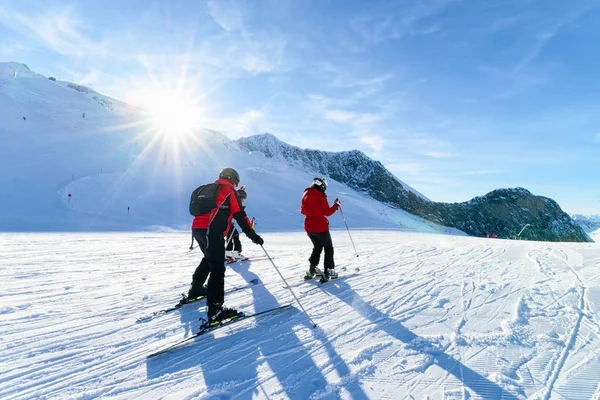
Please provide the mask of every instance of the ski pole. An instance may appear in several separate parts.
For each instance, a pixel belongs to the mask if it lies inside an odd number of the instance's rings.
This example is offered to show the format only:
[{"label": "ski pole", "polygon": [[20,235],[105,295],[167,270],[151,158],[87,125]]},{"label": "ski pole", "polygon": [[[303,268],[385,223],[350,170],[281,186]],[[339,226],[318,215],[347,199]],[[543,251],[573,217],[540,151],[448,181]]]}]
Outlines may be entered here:
[{"label": "ski pole", "polygon": [[231,230],[231,235],[228,235],[227,238],[225,245],[225,249],[226,248],[230,245],[229,244],[233,237],[234,230],[233,226]]},{"label": "ski pole", "polygon": [[341,204],[338,203],[339,208],[348,233],[353,246],[356,254],[356,257],[359,257],[359,255],[354,244],[352,237],[349,230],[348,225],[346,220],[342,209]]},{"label": "ski pole", "polygon": [[300,301],[291,288],[284,277],[281,273],[272,259],[262,245],[261,246],[265,254],[284,282],[288,290],[290,291],[303,312],[307,317],[312,324],[313,324],[313,328],[317,327],[317,326],[302,305]]}]

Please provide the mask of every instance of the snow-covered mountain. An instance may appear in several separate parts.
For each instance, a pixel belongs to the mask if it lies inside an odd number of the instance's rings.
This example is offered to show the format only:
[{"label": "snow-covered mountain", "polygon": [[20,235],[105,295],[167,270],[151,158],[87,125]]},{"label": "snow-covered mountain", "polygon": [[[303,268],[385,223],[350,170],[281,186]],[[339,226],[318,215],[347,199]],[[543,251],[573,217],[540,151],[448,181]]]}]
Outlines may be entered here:
[{"label": "snow-covered mountain", "polygon": [[395,197],[406,196],[409,191],[427,201],[426,197],[396,177],[379,162],[371,159],[362,152],[357,150],[341,152],[329,152],[325,151],[299,148],[281,141],[271,134],[267,133],[238,139],[240,146],[250,151],[257,151],[262,153],[267,157],[275,160],[284,161],[291,165],[310,171],[314,171],[324,174],[337,181],[342,182],[355,189],[366,192],[373,197],[381,201],[392,202]]},{"label": "snow-covered mountain", "polygon": [[[32,72],[25,65],[16,63],[0,63],[0,167],[3,172],[0,176],[0,231],[46,231],[188,229],[191,219],[188,210],[190,192],[198,185],[215,180],[221,168],[228,166],[238,169],[249,194],[247,209],[250,216],[256,217],[258,230],[301,230],[303,218],[299,211],[301,194],[314,178],[314,173],[295,167],[283,168],[272,160],[258,154],[250,154],[220,133],[208,130],[198,130],[191,141],[178,143],[154,134],[143,113],[124,103],[101,95],[89,88],[71,83],[52,80]],[[402,229],[430,232],[460,232],[442,227],[402,210],[392,208],[342,183],[332,181],[328,193],[332,201],[337,197],[342,199],[347,220],[352,228],[373,228]],[[334,216],[330,219],[332,228],[344,228],[342,217]]]},{"label": "snow-covered mountain", "polygon": [[591,241],[584,231],[551,199],[534,195],[524,188],[508,189],[499,189],[466,202],[449,204],[431,201],[387,171],[381,163],[371,159],[360,151],[341,152],[335,153],[316,150],[302,149],[286,144],[270,134],[263,134],[239,139],[238,144],[249,151],[263,153],[266,157],[309,170],[317,171],[375,199],[433,222],[458,229],[474,236],[481,236],[487,231],[504,238],[516,236],[525,224],[530,224],[529,228],[523,233],[522,237],[533,240],[564,241]]},{"label": "snow-covered mountain", "polygon": [[582,227],[587,233],[592,233],[600,229],[600,215],[591,215],[573,214],[572,219]]}]

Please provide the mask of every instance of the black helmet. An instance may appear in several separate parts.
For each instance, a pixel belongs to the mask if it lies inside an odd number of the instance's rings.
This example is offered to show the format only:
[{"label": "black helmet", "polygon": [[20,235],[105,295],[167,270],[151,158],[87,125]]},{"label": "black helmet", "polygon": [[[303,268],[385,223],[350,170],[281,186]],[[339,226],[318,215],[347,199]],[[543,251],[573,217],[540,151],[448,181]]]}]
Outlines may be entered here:
[{"label": "black helmet", "polygon": [[247,195],[246,191],[242,188],[238,190],[238,195],[239,195],[241,199],[247,199]]},{"label": "black helmet", "polygon": [[325,180],[326,179],[321,177],[317,177],[313,179],[312,185],[321,190],[323,192],[325,192],[327,188],[327,181]]},{"label": "black helmet", "polygon": [[224,168],[220,171],[219,178],[227,179],[230,182],[235,186],[237,186],[240,182],[240,178],[238,172],[232,168]]}]

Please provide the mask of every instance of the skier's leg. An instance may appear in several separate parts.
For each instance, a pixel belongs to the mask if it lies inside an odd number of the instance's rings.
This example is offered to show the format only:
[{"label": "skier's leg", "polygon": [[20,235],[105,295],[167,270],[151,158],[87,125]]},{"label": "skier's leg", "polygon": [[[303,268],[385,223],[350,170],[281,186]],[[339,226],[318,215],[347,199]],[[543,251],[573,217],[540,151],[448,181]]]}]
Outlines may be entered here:
[{"label": "skier's leg", "polygon": [[225,268],[223,259],[225,255],[224,240],[224,236],[220,234],[215,236],[210,235],[208,240],[207,253],[210,266],[210,276],[208,282],[207,309],[208,323],[212,326],[216,326],[222,321],[243,316],[243,314],[234,309],[224,307],[224,280]]},{"label": "skier's leg", "polygon": [[335,269],[334,254],[334,250],[331,236],[329,231],[318,234],[319,238],[324,249],[324,269]]},{"label": "skier's leg", "polygon": [[320,260],[321,253],[323,249],[321,242],[318,237],[318,234],[313,233],[309,233],[307,234],[311,241],[313,245],[313,249],[311,255],[308,260],[310,264],[311,267],[315,267],[319,264]]},{"label": "skier's leg", "polygon": [[224,301],[224,280],[225,268],[224,264],[225,252],[224,239],[221,234],[211,234],[208,238],[208,242],[206,252],[210,270],[210,276],[208,280],[208,288],[207,303],[209,310],[209,317],[211,313],[211,308],[221,307]]},{"label": "skier's leg", "polygon": [[206,229],[193,229],[193,235],[199,246],[199,247],[203,254],[203,258],[194,273],[192,283],[188,293],[188,298],[195,298],[206,295],[206,290],[204,289],[204,285],[208,277],[210,270],[206,246],[207,244]]},{"label": "skier's leg", "polygon": [[241,253],[242,249],[241,240],[240,242],[239,232],[235,228],[233,235],[234,250],[238,252],[239,253]]}]

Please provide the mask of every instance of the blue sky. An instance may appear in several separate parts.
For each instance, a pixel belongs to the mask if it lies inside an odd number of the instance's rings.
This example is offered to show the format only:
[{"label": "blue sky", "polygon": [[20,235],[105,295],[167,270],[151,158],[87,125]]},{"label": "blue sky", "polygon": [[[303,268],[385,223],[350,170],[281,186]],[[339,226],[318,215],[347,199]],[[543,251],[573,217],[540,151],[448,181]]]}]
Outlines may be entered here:
[{"label": "blue sky", "polygon": [[50,1],[4,0],[0,5],[0,61],[24,61],[35,72],[88,85],[105,94],[127,101],[133,82],[142,83],[153,79],[166,82],[183,77],[203,103],[205,126],[222,132],[231,138],[268,132],[293,145],[334,151],[358,148],[381,162],[404,181],[436,201],[463,201],[501,187],[526,187],[534,193],[555,198],[567,212],[600,213],[600,51],[600,5],[596,1],[458,0],[386,1],[269,0],[241,1]]}]

